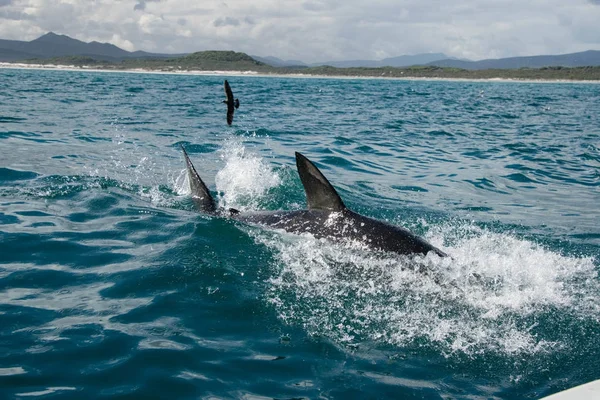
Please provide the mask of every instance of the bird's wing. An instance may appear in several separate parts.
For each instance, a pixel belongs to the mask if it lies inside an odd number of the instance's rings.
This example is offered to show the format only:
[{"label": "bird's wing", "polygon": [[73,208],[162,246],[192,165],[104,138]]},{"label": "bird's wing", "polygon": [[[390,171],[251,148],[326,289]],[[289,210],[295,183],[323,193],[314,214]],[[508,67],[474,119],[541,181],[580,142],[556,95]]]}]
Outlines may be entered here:
[{"label": "bird's wing", "polygon": [[234,112],[234,108],[233,105],[229,105],[228,103],[227,112],[227,121],[228,125],[231,125],[233,121]]},{"label": "bird's wing", "polygon": [[225,80],[224,83],[224,88],[228,103],[229,102],[233,102],[233,94],[230,86],[227,80]]}]

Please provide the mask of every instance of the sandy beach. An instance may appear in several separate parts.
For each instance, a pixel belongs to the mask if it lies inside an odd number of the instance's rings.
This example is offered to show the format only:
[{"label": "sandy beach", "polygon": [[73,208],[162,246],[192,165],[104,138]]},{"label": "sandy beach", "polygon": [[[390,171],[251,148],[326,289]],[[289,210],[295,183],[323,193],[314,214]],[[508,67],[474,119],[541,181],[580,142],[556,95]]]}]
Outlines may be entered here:
[{"label": "sandy beach", "polygon": [[92,66],[60,65],[54,64],[40,64],[18,63],[0,62],[0,69],[19,69],[48,70],[85,72],[116,73],[156,74],[173,75],[227,76],[273,77],[282,78],[329,79],[366,79],[389,80],[396,80],[441,81],[487,82],[526,83],[567,83],[590,84],[599,84],[600,81],[586,80],[578,80],[558,79],[554,80],[540,79],[531,79],[483,78],[479,79],[473,78],[424,77],[412,77],[360,76],[326,75],[294,73],[286,74],[272,74],[249,70],[244,71],[206,70],[190,70],[186,69],[156,70],[140,68],[130,69],[115,69],[99,68]]}]

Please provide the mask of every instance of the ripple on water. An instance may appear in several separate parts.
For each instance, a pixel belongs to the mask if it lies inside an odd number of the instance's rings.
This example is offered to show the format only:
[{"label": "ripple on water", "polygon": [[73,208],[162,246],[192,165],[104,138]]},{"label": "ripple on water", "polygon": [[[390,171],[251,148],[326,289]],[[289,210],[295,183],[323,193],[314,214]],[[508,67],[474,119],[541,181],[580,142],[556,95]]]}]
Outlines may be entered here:
[{"label": "ripple on water", "polygon": [[[147,398],[249,397],[256,398],[331,398],[391,396],[401,398],[537,398],[568,386],[598,378],[600,338],[597,207],[599,114],[597,88],[591,85],[379,80],[289,79],[235,76],[235,91],[244,99],[232,127],[224,126],[224,108],[214,108],[222,95],[222,77],[50,71],[0,70],[4,83],[0,138],[0,337],[0,397]],[[451,254],[453,258],[421,257],[412,260],[366,251],[357,243],[333,244],[313,237],[261,230],[194,212],[179,145],[184,145],[221,206],[251,210],[304,208],[306,199],[292,159],[295,150],[304,153],[322,169],[352,209],[410,228]]]}]

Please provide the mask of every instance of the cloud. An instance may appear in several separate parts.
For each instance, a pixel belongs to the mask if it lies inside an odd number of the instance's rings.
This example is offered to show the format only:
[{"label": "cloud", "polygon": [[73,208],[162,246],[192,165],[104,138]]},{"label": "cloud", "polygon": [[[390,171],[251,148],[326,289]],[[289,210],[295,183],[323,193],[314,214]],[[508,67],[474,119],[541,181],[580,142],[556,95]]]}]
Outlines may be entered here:
[{"label": "cloud", "polygon": [[140,10],[141,11],[145,10],[146,8],[146,4],[149,2],[158,2],[161,0],[137,0],[137,2],[134,6],[134,11]]},{"label": "cloud", "polygon": [[129,49],[168,53],[181,53],[212,49],[241,51],[262,56],[271,55],[286,59],[298,59],[307,62],[353,59],[378,59],[406,54],[441,52],[457,57],[475,59],[542,54],[556,54],[600,48],[600,38],[597,34],[600,17],[600,0],[573,0],[567,4],[564,0],[463,0],[459,2],[436,0],[372,0],[367,4],[362,0],[305,0],[298,2],[275,0],[205,0],[201,3],[184,0],[120,0],[79,1],[75,0],[0,0],[0,39],[31,40],[51,30],[85,41],[110,42]]},{"label": "cloud", "polygon": [[335,3],[331,2],[323,1],[307,1],[302,3],[302,8],[309,11],[319,12],[329,10],[336,8],[336,7]]},{"label": "cloud", "polygon": [[240,21],[238,19],[229,17],[224,17],[226,18],[219,18],[213,22],[214,27],[233,26],[238,26],[240,25]]},{"label": "cloud", "polygon": [[[12,20],[16,20],[27,19],[28,17],[27,15],[23,15],[23,13],[19,11],[8,9],[10,8],[4,8],[0,9],[0,21],[1,19]],[[1,8],[1,3],[0,6]]]}]

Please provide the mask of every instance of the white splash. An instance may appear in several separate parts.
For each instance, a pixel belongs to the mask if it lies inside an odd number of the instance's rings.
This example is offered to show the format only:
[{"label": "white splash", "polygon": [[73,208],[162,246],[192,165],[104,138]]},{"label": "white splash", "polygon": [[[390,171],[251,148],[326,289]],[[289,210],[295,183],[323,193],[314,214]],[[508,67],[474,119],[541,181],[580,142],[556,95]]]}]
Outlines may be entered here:
[{"label": "white splash", "polygon": [[180,196],[187,196],[191,194],[191,191],[189,179],[186,169],[182,169],[176,177],[173,178],[172,182],[172,186],[176,194]]},{"label": "white splash", "polygon": [[258,203],[261,197],[270,189],[277,186],[281,183],[281,178],[262,158],[253,154],[237,141],[230,140],[226,142],[221,152],[221,157],[225,162],[225,166],[216,174],[215,181],[219,196],[219,204],[225,208],[235,208],[241,210],[250,210],[259,208]]},{"label": "white splash", "polygon": [[257,241],[273,249],[277,262],[267,297],[276,308],[282,320],[301,325],[311,334],[327,336],[340,343],[352,344],[367,340],[406,346],[424,342],[446,355],[458,353],[470,355],[491,352],[509,355],[538,353],[564,347],[569,344],[546,339],[536,331],[538,317],[550,309],[600,322],[600,286],[593,258],[562,256],[531,242],[506,234],[484,231],[474,227],[467,227],[470,232],[465,239],[458,239],[452,247],[442,247],[444,239],[465,231],[465,226],[448,226],[431,233],[427,239],[454,257],[443,259],[433,255],[417,258],[419,271],[415,271],[415,263],[401,257],[387,256],[363,250],[352,244],[335,244],[306,235],[271,235],[258,231],[250,231]]}]

